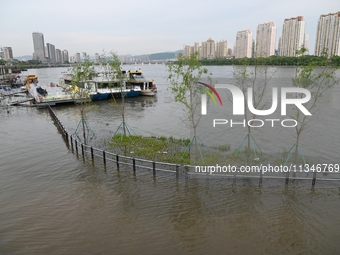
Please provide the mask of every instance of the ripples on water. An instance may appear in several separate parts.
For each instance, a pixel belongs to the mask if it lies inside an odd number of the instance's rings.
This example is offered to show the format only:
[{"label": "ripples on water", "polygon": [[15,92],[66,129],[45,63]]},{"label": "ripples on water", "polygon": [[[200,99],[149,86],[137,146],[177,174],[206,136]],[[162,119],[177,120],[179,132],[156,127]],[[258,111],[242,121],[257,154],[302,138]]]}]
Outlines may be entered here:
[{"label": "ripples on water", "polygon": [[[84,162],[68,149],[47,111],[33,108],[11,107],[9,113],[3,108],[0,113],[0,254],[335,254],[340,253],[340,220],[338,216],[340,195],[339,183],[331,182],[317,182],[315,189],[311,189],[310,182],[296,181],[285,188],[282,180],[263,180],[263,186],[258,188],[258,180],[240,179],[236,182],[226,179],[197,177],[175,179],[172,174],[158,174],[155,181],[149,171],[138,172],[135,177],[130,169],[118,171],[111,165],[105,172],[102,167]],[[164,122],[164,117],[157,107],[168,113],[180,113],[180,108],[173,108],[167,100],[160,97],[146,109],[140,110],[133,119],[132,126],[140,131],[158,134],[177,127],[175,135],[186,136],[186,129],[181,127],[176,116],[167,116],[169,123],[157,125],[146,121],[143,117],[142,112],[154,114]],[[75,129],[77,122],[72,108],[58,107],[56,111],[62,116],[63,122],[70,130]],[[111,115],[103,113],[95,127],[104,132],[108,125],[113,131],[119,122],[118,114],[113,112],[117,119],[113,124]],[[142,103],[137,99],[134,108],[138,110]]]}]

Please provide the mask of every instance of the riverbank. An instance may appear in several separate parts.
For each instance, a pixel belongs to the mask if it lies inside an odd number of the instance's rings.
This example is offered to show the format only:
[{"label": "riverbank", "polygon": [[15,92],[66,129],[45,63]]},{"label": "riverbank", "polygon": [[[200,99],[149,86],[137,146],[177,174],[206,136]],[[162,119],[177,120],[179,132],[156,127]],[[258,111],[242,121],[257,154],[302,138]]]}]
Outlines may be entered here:
[{"label": "riverbank", "polygon": [[266,58],[240,58],[234,59],[236,58],[214,59],[208,59],[200,60],[201,64],[207,66],[215,66],[224,65],[228,66],[237,65],[248,65],[252,66],[259,65],[278,66],[276,67],[287,66],[291,67],[296,66],[305,66],[309,65],[322,66],[328,65],[336,67],[340,67],[340,56],[334,56],[328,59],[324,57],[321,57],[309,55],[305,55],[298,57],[289,57],[273,56]]}]

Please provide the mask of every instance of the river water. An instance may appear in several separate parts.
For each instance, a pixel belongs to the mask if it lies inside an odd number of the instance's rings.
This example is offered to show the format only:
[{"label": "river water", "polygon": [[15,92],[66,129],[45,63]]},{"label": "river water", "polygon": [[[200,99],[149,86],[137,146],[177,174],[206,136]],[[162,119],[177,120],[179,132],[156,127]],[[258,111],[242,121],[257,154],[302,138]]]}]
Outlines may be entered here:
[{"label": "river water", "polygon": [[[308,181],[293,181],[286,187],[283,180],[264,180],[263,185],[258,186],[258,180],[245,178],[234,181],[224,178],[196,177],[175,179],[171,174],[160,174],[155,180],[149,172],[141,172],[134,176],[131,171],[125,170],[118,171],[112,167],[104,171],[102,167],[80,160],[67,146],[47,111],[29,107],[3,107],[0,111],[0,254],[340,254],[340,220],[340,194],[339,181],[319,181],[313,189]],[[142,69],[146,77],[154,79],[158,89],[158,97],[126,99],[127,122],[139,134],[190,138],[190,132],[180,119],[183,115],[183,110],[174,100],[167,87],[165,67],[161,65],[154,66],[144,65]],[[324,163],[339,163],[339,122],[338,117],[340,88],[334,87],[322,100],[320,109],[315,115],[314,128],[307,132],[302,142],[305,155],[313,160],[320,160]],[[97,146],[105,146],[105,142],[115,131],[121,121],[119,111],[106,102],[97,102],[98,107],[87,114],[87,121],[97,136],[90,142]],[[265,132],[255,131],[254,136],[265,152],[277,154],[294,144],[294,132],[279,128]],[[217,131],[201,132],[209,145],[228,143],[235,150],[245,135],[244,131],[220,127]],[[71,134],[75,131],[80,117],[76,106],[58,106],[53,109]],[[27,73],[38,75],[41,83],[58,82],[60,74],[68,69],[61,68],[29,69]],[[208,67],[217,81],[222,82],[231,78],[232,67]],[[282,86],[289,82],[292,69],[286,68],[278,71],[276,81]],[[211,119],[203,121],[202,127],[211,125]]]}]

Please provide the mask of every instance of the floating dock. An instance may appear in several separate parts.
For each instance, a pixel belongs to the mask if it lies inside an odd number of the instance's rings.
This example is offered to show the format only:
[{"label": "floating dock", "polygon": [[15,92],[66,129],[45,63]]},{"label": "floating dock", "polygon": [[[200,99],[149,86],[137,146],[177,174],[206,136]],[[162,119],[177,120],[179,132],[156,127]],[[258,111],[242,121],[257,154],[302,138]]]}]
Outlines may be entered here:
[{"label": "floating dock", "polygon": [[[39,107],[54,106],[60,104],[65,104],[85,102],[91,101],[91,98],[81,97],[77,94],[66,91],[66,89],[59,86],[53,83],[48,86],[43,86],[39,85],[38,81],[38,77],[34,75],[30,75],[26,77],[26,85],[28,92],[29,96],[34,100],[34,104]],[[40,93],[37,91],[42,91],[45,93]]]}]

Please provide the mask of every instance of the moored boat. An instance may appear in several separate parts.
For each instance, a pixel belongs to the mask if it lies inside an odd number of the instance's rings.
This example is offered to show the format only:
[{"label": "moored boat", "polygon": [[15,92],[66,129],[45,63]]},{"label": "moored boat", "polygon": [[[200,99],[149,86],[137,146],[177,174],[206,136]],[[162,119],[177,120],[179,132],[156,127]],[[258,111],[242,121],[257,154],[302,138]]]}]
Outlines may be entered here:
[{"label": "moored boat", "polygon": [[123,80],[124,81],[114,80],[110,80],[105,77],[96,77],[92,80],[91,91],[91,96],[92,100],[103,100],[115,98],[119,98],[126,97],[126,98],[139,96],[141,92],[141,90],[139,86],[137,86],[129,84],[129,85]]},{"label": "moored boat", "polygon": [[157,88],[155,84],[154,85],[154,80],[147,80],[144,76],[141,69],[140,68],[136,70],[129,70],[127,73],[127,79],[128,84],[135,86],[139,86],[141,90],[140,94],[143,96],[152,96],[156,95],[157,91]]}]

